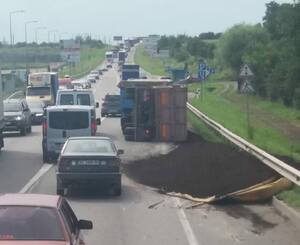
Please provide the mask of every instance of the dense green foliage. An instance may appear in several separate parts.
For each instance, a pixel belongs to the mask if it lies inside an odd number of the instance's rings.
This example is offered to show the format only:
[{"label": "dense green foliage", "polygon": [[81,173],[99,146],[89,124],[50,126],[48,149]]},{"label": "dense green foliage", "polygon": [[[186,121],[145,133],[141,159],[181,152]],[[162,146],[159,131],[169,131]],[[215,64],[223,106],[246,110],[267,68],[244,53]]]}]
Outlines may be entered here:
[{"label": "dense green foliage", "polygon": [[[185,35],[173,36],[163,36],[159,42],[158,47],[161,49],[169,49],[172,58],[180,62],[187,63],[195,68],[199,58],[204,58],[208,64],[217,68],[218,74],[214,77],[217,79],[226,79],[237,80],[240,72],[240,67],[246,63],[250,66],[255,75],[252,81],[257,94],[270,100],[283,102],[285,106],[294,106],[300,110],[300,3],[292,4],[279,4],[275,2],[271,2],[266,5],[266,11],[262,24],[253,25],[241,24],[234,26],[221,35],[212,33],[203,33],[196,37],[189,37]],[[219,40],[213,42],[214,38]]]}]

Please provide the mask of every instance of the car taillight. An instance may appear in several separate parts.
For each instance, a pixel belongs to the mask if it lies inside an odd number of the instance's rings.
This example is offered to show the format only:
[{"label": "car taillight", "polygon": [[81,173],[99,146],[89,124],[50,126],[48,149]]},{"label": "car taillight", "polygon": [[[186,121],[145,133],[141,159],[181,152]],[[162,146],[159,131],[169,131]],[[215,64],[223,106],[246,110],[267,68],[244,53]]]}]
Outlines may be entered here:
[{"label": "car taillight", "polygon": [[61,159],[63,158],[59,159],[58,164],[58,169],[61,171],[67,171],[71,169],[72,162],[71,161],[67,159]]},{"label": "car taillight", "polygon": [[47,127],[48,127],[46,119],[44,119],[42,126],[43,136],[46,136],[47,134]]},{"label": "car taillight", "polygon": [[96,133],[97,129],[97,125],[95,120],[92,120],[91,125],[91,134],[94,136]]}]

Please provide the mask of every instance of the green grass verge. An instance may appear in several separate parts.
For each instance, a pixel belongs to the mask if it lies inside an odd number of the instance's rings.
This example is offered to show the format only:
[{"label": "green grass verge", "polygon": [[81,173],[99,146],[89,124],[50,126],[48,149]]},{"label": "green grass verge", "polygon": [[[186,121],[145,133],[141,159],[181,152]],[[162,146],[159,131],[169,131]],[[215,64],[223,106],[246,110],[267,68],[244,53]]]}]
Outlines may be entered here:
[{"label": "green grass verge", "polygon": [[291,206],[296,208],[300,208],[300,187],[296,186],[298,187],[295,187],[290,190],[284,191],[281,193],[277,195],[277,198],[285,202]]},{"label": "green grass verge", "polygon": [[143,47],[143,45],[138,45],[136,49],[135,55],[134,58],[135,63],[140,65],[143,69],[150,73],[154,75],[162,76],[166,76],[169,74],[165,71],[165,67],[163,61],[159,59],[155,58],[151,58],[145,51]]},{"label": "green grass verge", "polygon": [[102,49],[96,48],[82,47],[80,53],[80,62],[73,67],[74,66],[65,66],[59,73],[60,76],[69,75],[73,77],[74,78],[79,78],[87,74],[92,70],[94,69],[105,60],[105,52],[108,50],[104,48]]},{"label": "green grass verge", "polygon": [[227,144],[228,142],[221,136],[215,131],[208,126],[203,122],[196,117],[192,112],[188,111],[187,114],[188,121],[197,134],[201,135],[201,137],[207,141],[215,143],[222,143]]}]

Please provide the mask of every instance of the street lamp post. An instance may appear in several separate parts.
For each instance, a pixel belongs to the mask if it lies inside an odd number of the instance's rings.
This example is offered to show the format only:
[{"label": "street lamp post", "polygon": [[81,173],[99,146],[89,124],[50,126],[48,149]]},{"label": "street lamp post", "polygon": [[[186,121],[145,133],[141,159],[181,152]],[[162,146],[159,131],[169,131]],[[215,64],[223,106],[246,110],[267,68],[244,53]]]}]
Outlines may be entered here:
[{"label": "street lamp post", "polygon": [[41,27],[37,27],[35,30],[35,38],[37,45],[38,43],[38,32],[39,30],[43,30],[47,28],[43,26],[39,26]]},{"label": "street lamp post", "polygon": [[15,10],[17,11],[13,11],[9,12],[10,26],[10,43],[12,47],[13,43],[13,40],[12,35],[13,37],[12,32],[12,15],[15,14],[19,13],[23,13],[26,11],[24,10]]},{"label": "street lamp post", "polygon": [[[55,30],[49,30],[48,33],[48,43],[50,43],[50,33],[54,33],[59,31]],[[54,39],[54,41],[55,41],[55,40]]]},{"label": "street lamp post", "polygon": [[27,45],[27,25],[39,22],[35,20],[31,21],[29,21],[25,22],[25,42]]}]

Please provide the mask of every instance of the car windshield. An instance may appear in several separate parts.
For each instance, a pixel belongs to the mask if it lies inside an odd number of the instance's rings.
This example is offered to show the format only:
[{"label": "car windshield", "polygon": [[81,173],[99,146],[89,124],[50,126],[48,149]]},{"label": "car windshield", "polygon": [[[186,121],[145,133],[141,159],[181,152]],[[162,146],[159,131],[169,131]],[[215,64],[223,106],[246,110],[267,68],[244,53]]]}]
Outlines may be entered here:
[{"label": "car windshield", "polygon": [[20,103],[14,103],[8,102],[4,102],[4,111],[7,112],[17,112],[22,111],[22,108]]},{"label": "car windshield", "polygon": [[104,153],[104,154],[111,153],[115,153],[116,151],[114,144],[109,140],[103,139],[83,139],[79,140],[75,139],[73,140],[69,140],[65,148],[64,153],[70,154],[75,153],[77,154],[82,153],[95,153],[99,154]]},{"label": "car windshield", "polygon": [[50,95],[50,87],[30,87],[28,88],[27,89],[27,95],[30,96],[46,96]]},{"label": "car windshield", "polygon": [[0,206],[0,240],[61,240],[65,240],[62,225],[58,216],[55,209],[49,208],[38,207],[24,206]]}]

